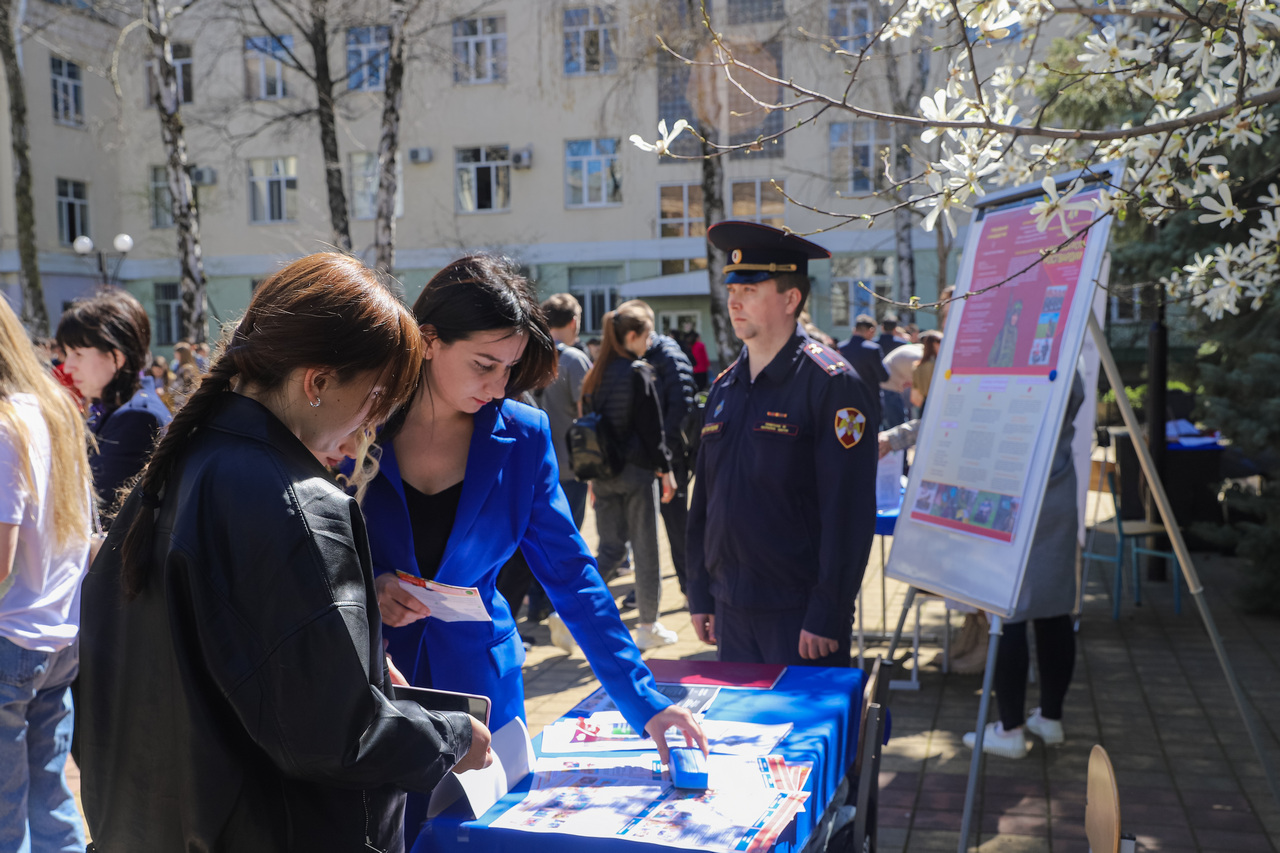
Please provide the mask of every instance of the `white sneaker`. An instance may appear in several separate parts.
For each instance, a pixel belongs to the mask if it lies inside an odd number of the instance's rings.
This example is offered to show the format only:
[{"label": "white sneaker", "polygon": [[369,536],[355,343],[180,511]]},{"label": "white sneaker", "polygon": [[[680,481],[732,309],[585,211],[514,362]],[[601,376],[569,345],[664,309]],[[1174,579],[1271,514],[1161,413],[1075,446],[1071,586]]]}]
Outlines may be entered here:
[{"label": "white sneaker", "polygon": [[550,637],[552,644],[567,654],[572,654],[577,647],[576,643],[569,630],[558,613],[552,612],[547,618],[546,623],[550,630]]},{"label": "white sneaker", "polygon": [[[983,753],[1015,759],[1019,759],[1027,756],[1028,748],[1024,732],[1022,727],[1012,732],[1006,732],[1000,722],[988,723],[985,729],[983,744]],[[976,733],[970,732],[963,735],[963,741],[966,746],[972,749],[976,741]]]},{"label": "white sneaker", "polygon": [[1041,738],[1046,746],[1059,746],[1065,741],[1065,735],[1061,721],[1048,719],[1042,716],[1040,708],[1035,708],[1026,722],[1025,726],[1031,733]]},{"label": "white sneaker", "polygon": [[637,647],[641,650],[646,650],[676,643],[679,638],[675,632],[665,628],[660,622],[656,622],[651,625],[638,625],[635,632],[635,640]]}]

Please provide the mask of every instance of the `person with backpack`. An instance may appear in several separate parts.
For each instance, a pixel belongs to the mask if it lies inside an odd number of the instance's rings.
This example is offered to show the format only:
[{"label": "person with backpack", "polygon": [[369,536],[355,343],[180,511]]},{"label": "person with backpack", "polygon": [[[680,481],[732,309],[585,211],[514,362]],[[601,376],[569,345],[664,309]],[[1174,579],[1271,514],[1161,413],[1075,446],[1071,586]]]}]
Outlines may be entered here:
[{"label": "person with backpack", "polygon": [[[661,515],[668,538],[673,562],[681,592],[686,589],[685,549],[688,508],[688,487],[691,471],[687,461],[682,426],[692,407],[696,391],[691,363],[678,342],[671,337],[653,331],[650,335],[643,358],[655,371],[662,408],[664,438],[671,457],[671,472],[675,481],[675,493],[672,499],[661,504]],[[651,306],[640,300],[623,303],[620,308],[634,304],[647,313],[650,323],[655,322]]]},{"label": "person with backpack", "polygon": [[583,381],[582,413],[598,415],[604,444],[613,448],[610,470],[593,480],[599,547],[597,558],[601,573],[607,576],[623,562],[629,540],[633,548],[639,620],[635,634],[636,645],[643,650],[676,643],[677,635],[658,621],[661,587],[657,530],[659,478],[662,484],[662,503],[672,501],[676,484],[671,471],[671,454],[667,445],[656,370],[644,360],[654,328],[652,311],[644,302],[631,301],[604,315],[600,356]]}]

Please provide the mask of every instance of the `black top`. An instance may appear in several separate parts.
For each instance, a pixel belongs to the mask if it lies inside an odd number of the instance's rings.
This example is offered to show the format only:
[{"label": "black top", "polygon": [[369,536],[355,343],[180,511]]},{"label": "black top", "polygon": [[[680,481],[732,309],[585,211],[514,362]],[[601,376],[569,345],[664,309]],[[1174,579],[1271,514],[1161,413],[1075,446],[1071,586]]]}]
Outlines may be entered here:
[{"label": "black top", "polygon": [[404,483],[404,491],[413,535],[415,555],[421,577],[425,579],[433,579],[442,561],[450,535],[456,519],[463,483],[459,482],[435,494],[425,494]]}]

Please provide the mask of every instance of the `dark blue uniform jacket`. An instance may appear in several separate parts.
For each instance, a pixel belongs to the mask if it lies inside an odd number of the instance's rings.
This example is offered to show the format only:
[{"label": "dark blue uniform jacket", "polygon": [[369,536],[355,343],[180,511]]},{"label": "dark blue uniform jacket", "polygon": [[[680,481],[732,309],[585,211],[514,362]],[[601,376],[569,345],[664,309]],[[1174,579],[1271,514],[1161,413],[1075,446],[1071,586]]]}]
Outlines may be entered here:
[{"label": "dark blue uniform jacket", "polygon": [[752,382],[746,352],[715,381],[708,398],[688,530],[688,598],[691,613],[715,613],[715,599],[739,608],[766,611],[805,608],[804,629],[822,637],[837,638],[847,632],[874,534],[877,442],[874,393],[835,351],[796,334]]}]

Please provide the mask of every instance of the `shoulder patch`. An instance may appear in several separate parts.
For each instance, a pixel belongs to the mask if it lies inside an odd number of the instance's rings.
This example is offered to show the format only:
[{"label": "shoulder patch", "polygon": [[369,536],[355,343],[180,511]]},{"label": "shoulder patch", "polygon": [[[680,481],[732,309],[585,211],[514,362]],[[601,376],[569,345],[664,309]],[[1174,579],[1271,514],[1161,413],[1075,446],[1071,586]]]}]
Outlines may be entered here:
[{"label": "shoulder patch", "polygon": [[804,343],[802,347],[804,354],[828,375],[835,376],[842,373],[857,376],[856,372],[840,352],[819,342],[810,340]]},{"label": "shoulder patch", "polygon": [[718,382],[731,371],[732,371],[741,358],[740,354],[735,360],[728,365],[725,369],[718,374],[712,382],[713,385]]},{"label": "shoulder patch", "polygon": [[834,421],[834,428],[835,436],[843,448],[849,449],[857,445],[863,436],[866,428],[866,418],[857,408],[847,407],[836,411]]}]

